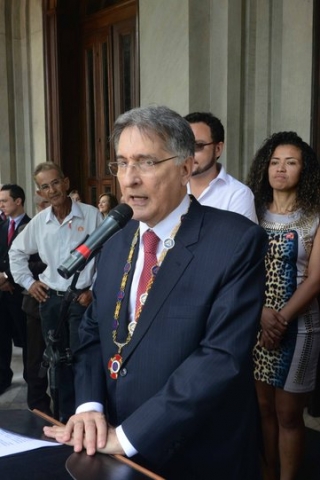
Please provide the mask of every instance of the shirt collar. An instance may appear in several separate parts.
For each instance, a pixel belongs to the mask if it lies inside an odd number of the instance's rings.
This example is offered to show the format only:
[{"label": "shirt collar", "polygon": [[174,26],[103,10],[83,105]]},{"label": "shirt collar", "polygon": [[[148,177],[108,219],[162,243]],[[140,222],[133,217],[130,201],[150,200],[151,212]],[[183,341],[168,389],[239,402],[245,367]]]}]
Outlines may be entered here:
[{"label": "shirt collar", "polygon": [[[62,223],[63,224],[69,221],[73,218],[75,217],[84,218],[83,212],[82,211],[79,205],[79,202],[74,202],[72,201],[70,213],[66,216]],[[47,224],[50,221],[54,221],[55,217],[54,213],[53,212],[52,206],[51,206],[46,209],[46,218],[45,220]]]},{"label": "shirt collar", "polygon": [[25,215],[25,213],[23,213],[18,216],[14,218],[13,218],[9,216],[8,215],[9,224],[12,219],[15,221],[15,229],[16,229]]},{"label": "shirt collar", "polygon": [[[218,181],[221,181],[225,183],[228,183],[228,177],[227,173],[225,169],[221,163],[217,162],[217,164],[219,171],[218,175],[212,180],[210,181],[208,185],[204,190],[205,190],[211,185]],[[189,195],[191,192],[191,190],[190,183],[188,183],[187,188]],[[202,194],[201,194],[199,198],[200,198]]]},{"label": "shirt collar", "polygon": [[218,176],[213,179],[209,184],[210,185],[218,181],[221,181],[225,183],[228,183],[228,177],[225,168],[221,165],[223,164],[217,163],[219,170]]},{"label": "shirt collar", "polygon": [[[161,221],[154,227],[152,229],[162,242],[166,239],[170,237],[174,228],[180,223],[182,216],[186,214],[189,208],[190,203],[190,199],[189,195],[186,195],[181,202],[166,218]],[[140,243],[142,235],[146,232],[150,228],[146,223],[140,222]]]}]

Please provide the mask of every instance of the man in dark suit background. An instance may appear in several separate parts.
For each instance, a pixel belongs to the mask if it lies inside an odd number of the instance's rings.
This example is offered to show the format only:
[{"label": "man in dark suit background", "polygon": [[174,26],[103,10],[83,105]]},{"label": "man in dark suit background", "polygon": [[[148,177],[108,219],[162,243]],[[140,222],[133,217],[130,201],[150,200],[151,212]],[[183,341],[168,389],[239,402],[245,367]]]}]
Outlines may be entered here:
[{"label": "man in dark suit background", "polygon": [[[124,202],[133,207],[134,219],[105,244],[98,265],[98,273],[94,288],[94,301],[87,311],[80,326],[81,346],[75,357],[77,412],[64,427],[45,427],[45,433],[63,442],[73,444],[76,452],[85,447],[90,456],[97,450],[111,454],[122,453],[169,479],[260,480],[257,408],[253,380],[251,350],[256,337],[264,295],[264,257],[267,246],[266,235],[260,227],[241,215],[200,205],[194,198],[187,195],[187,185],[192,172],[195,139],[187,121],[165,106],[134,109],[120,116],[116,122],[113,137],[117,160],[109,165],[110,171],[118,177]],[[147,238],[156,238],[154,247],[147,248]],[[139,288],[145,275],[149,275],[143,287]],[[151,263],[146,270],[145,261],[149,259]]]},{"label": "man in dark suit background", "polygon": [[[8,252],[13,241],[18,234],[21,227],[30,221],[24,210],[25,194],[23,189],[19,186],[15,184],[6,184],[1,186],[0,195],[0,208],[6,216],[6,220],[0,223],[0,329],[0,395],[11,385],[13,373],[11,369],[12,343],[23,348],[23,362],[25,368],[26,362],[26,318],[24,313],[21,309],[22,301],[22,288],[14,282],[10,270]],[[25,371],[24,372],[24,378],[26,378]]]}]

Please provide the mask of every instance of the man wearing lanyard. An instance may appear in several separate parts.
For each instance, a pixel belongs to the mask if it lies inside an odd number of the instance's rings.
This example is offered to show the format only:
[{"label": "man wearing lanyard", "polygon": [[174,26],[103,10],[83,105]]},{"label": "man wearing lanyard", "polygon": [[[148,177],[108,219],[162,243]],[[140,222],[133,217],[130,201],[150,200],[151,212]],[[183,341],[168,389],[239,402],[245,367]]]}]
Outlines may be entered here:
[{"label": "man wearing lanyard", "polygon": [[71,417],[65,427],[46,427],[44,432],[60,441],[70,443],[77,452],[85,447],[90,456],[97,450],[111,454],[124,454],[168,479],[201,480],[260,480],[257,433],[258,419],[252,368],[252,348],[255,341],[264,295],[264,257],[267,247],[267,239],[263,229],[243,216],[201,205],[187,193],[187,186],[192,172],[195,138],[187,121],[167,107],[147,107],[134,109],[121,115],[115,123],[113,138],[117,160],[109,164],[110,172],[118,177],[124,202],[132,207],[135,218],[105,244],[99,260],[92,302],[82,320],[79,331],[81,346],[76,354],[75,375],[77,413]]},{"label": "man wearing lanyard", "polygon": [[[11,385],[13,373],[10,366],[12,354],[12,342],[23,349],[23,356],[24,370],[26,366],[26,318],[24,313],[21,308],[23,298],[22,293],[22,288],[14,282],[10,269],[8,253],[12,243],[18,234],[21,227],[29,222],[30,218],[26,215],[24,210],[25,194],[22,188],[15,184],[6,184],[1,187],[0,194],[0,209],[6,216],[6,220],[0,223],[0,315],[1,319],[0,324],[0,395]],[[25,369],[24,377],[27,382]]]}]

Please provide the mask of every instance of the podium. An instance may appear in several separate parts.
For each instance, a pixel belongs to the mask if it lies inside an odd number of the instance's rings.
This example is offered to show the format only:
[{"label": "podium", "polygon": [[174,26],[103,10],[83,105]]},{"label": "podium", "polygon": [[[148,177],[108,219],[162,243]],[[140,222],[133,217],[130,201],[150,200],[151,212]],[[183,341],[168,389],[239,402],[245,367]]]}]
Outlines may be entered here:
[{"label": "podium", "polygon": [[[1,478],[5,480],[72,480],[113,480],[146,480],[150,479],[161,480],[159,476],[149,471],[120,455],[115,456],[100,454],[88,456],[85,451],[75,454],[72,447],[62,445],[41,448],[0,458],[0,466]],[[50,441],[43,433],[43,426],[57,423],[56,421],[45,415],[40,416],[28,410],[0,410],[0,427],[11,432],[33,438]]]}]

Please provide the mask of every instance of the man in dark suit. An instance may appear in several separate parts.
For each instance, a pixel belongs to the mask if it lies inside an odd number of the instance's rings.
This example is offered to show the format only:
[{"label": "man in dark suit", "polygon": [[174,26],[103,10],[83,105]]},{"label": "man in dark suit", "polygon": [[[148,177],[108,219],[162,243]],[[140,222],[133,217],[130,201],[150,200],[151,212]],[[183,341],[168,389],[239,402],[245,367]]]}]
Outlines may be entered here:
[{"label": "man in dark suit", "polygon": [[[85,446],[90,456],[97,450],[112,454],[123,453],[169,479],[260,480],[257,407],[254,389],[251,352],[256,336],[264,295],[264,257],[268,243],[263,229],[241,215],[200,205],[194,198],[187,195],[187,185],[192,171],[195,139],[187,121],[167,107],[148,107],[131,110],[120,116],[116,122],[113,137],[117,161],[109,165],[111,172],[117,176],[125,203],[133,207],[134,219],[105,244],[99,261],[97,278],[94,287],[94,301],[87,311],[80,327],[81,346],[76,356],[76,373],[77,411],[65,427],[45,428],[46,434],[73,445],[78,452]],[[150,237],[156,238],[155,246],[149,246]]]},{"label": "man in dark suit", "polygon": [[15,184],[6,184],[1,187],[0,194],[0,208],[5,214],[7,219],[0,223],[0,333],[0,395],[11,385],[13,373],[10,366],[12,354],[12,342],[23,349],[23,355],[24,367],[26,364],[26,318],[24,313],[21,309],[22,301],[22,288],[14,282],[10,270],[8,252],[13,241],[18,234],[21,227],[30,221],[24,210],[25,194],[22,188]]}]

